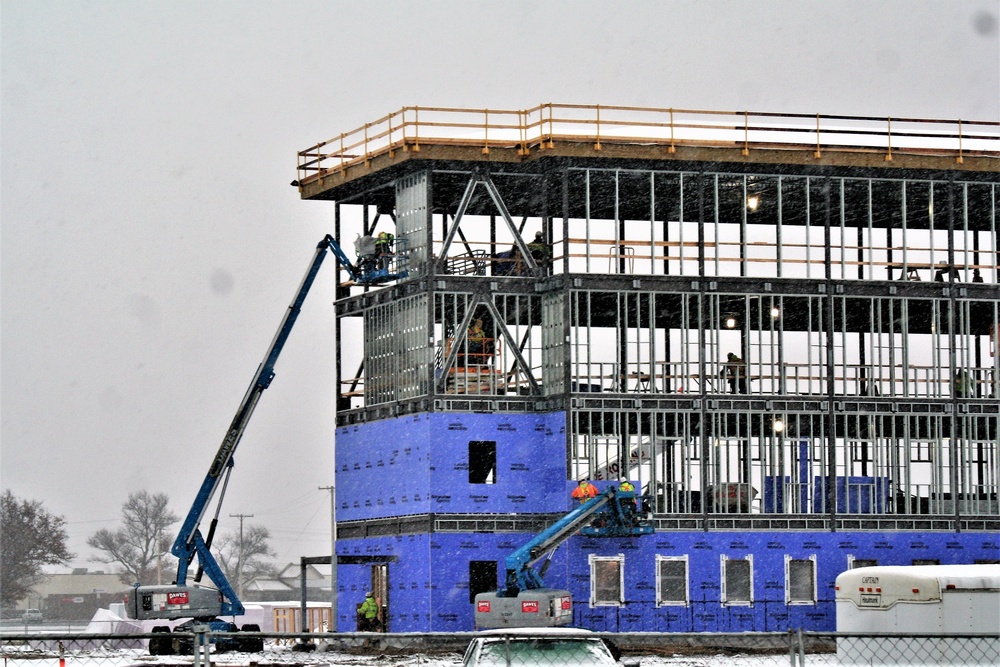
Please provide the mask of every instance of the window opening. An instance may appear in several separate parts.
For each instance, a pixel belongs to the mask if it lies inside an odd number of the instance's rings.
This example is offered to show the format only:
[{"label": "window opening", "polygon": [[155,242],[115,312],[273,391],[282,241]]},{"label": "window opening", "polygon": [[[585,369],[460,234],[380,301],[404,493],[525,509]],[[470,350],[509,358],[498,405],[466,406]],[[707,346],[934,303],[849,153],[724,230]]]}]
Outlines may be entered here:
[{"label": "window opening", "polygon": [[621,606],[624,602],[624,554],[612,557],[601,557],[590,555],[591,591],[591,606]]},{"label": "window opening", "polygon": [[657,556],[656,560],[657,574],[657,606],[678,605],[687,605],[689,600],[688,565],[688,556],[675,557]]},{"label": "window opening", "polygon": [[469,484],[496,484],[496,441],[469,441]]},{"label": "window opening", "polygon": [[878,565],[878,559],[862,559],[856,558],[852,555],[848,555],[848,569],[854,569],[864,567],[873,567]]},{"label": "window opening", "polygon": [[815,555],[805,559],[793,559],[786,555],[785,561],[786,571],[786,604],[815,604],[816,598]]},{"label": "window opening", "polygon": [[753,601],[753,579],[752,556],[750,555],[744,558],[732,559],[723,554],[721,562],[722,576],[722,588],[721,597],[724,605],[751,605]]}]

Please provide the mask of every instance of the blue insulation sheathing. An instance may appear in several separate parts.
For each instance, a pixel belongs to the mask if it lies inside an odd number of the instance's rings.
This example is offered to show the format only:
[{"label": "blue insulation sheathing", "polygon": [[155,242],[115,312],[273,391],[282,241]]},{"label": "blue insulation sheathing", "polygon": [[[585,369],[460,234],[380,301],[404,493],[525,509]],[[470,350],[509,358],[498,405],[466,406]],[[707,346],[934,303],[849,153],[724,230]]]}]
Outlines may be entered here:
[{"label": "blue insulation sheathing", "polygon": [[[547,586],[568,589],[573,597],[575,626],[617,632],[721,632],[805,630],[831,631],[835,629],[833,581],[849,564],[849,558],[877,560],[879,565],[908,565],[919,559],[932,559],[944,564],[1000,559],[1000,537],[988,532],[750,531],[674,531],[627,539],[574,536],[557,549],[544,578]],[[428,514],[508,515],[565,513],[572,505],[566,471],[565,412],[540,414],[427,413],[388,419],[338,429],[336,454],[337,520],[343,522]],[[338,556],[396,557],[388,566],[388,630],[394,632],[445,632],[474,630],[473,607],[470,598],[470,562],[496,561],[499,586],[505,557],[534,537],[534,533],[436,532],[430,534],[373,536],[338,540]],[[618,605],[590,604],[591,556],[623,556],[625,603]],[[371,563],[339,565],[338,631],[356,630],[354,611],[371,582]],[[685,604],[657,604],[657,557],[688,557],[688,594]],[[753,603],[728,605],[721,602],[722,558],[741,559],[751,556]],[[806,604],[786,603],[786,563],[787,559],[816,559],[816,600]],[[470,483],[470,443],[494,443],[495,463],[487,483]]]},{"label": "blue insulation sheathing", "polygon": [[[557,549],[544,580],[549,587],[569,589],[574,599],[574,626],[617,632],[721,632],[806,630],[833,631],[835,627],[833,582],[838,574],[848,568],[849,557],[877,560],[880,565],[910,565],[914,559],[935,558],[946,564],[999,558],[997,535],[977,533],[774,532],[684,532],[667,532],[631,539],[573,537]],[[389,565],[389,629],[394,632],[432,632],[472,631],[474,624],[469,588],[469,564],[473,561],[498,561],[498,578],[503,576],[503,559],[534,536],[526,533],[439,533],[340,541],[338,555],[397,555],[399,560]],[[590,556],[624,556],[625,602],[619,606],[591,606],[590,601]],[[688,556],[688,604],[657,606],[656,579],[657,556],[677,557]],[[720,600],[723,556],[736,559],[753,556],[753,604],[725,606]],[[814,604],[785,604],[785,558],[806,559],[816,556],[817,599]],[[353,603],[361,601],[370,578],[368,565],[341,565],[338,570],[341,603],[340,631],[354,630]]]},{"label": "blue insulation sheathing", "polygon": [[[432,413],[389,419],[338,429],[336,447],[338,521],[344,521],[429,513],[539,513],[567,511],[564,413],[530,414],[472,414]],[[493,484],[469,484],[469,451],[470,441],[496,442],[496,470]]]}]

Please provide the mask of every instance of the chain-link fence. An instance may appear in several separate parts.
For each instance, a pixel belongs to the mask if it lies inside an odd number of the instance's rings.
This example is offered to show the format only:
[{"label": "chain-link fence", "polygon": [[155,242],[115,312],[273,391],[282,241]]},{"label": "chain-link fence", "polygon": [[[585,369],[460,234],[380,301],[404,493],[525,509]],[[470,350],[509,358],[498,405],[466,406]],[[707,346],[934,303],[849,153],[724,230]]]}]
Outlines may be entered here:
[{"label": "chain-link fence", "polygon": [[348,665],[355,667],[490,667],[512,665],[547,667],[585,667],[589,665],[754,667],[820,665],[1000,665],[1000,635],[878,634],[870,635],[804,632],[707,634],[695,633],[570,634],[540,630],[530,633],[418,633],[396,634],[370,633],[223,633],[196,626],[196,631],[129,635],[4,631],[0,636],[4,667],[133,667],[137,665],[215,665],[239,667]]}]

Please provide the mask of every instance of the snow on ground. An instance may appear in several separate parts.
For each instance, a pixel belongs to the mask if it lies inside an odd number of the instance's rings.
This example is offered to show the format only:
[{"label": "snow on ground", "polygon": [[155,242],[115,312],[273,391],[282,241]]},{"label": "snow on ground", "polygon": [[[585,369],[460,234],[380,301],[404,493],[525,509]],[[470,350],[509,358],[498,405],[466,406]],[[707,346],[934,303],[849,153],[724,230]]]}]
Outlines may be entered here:
[{"label": "snow on ground", "polygon": [[[265,667],[271,665],[289,667],[460,667],[462,656],[458,653],[386,653],[374,650],[370,653],[325,652],[321,650],[313,652],[300,652],[287,645],[276,645],[269,642],[262,654],[233,653],[211,654],[211,663],[224,667]],[[3,667],[156,667],[161,666],[182,667],[195,664],[193,656],[151,656],[142,648],[113,650],[98,648],[82,651],[68,651],[65,655],[65,664],[61,663],[57,651],[32,651],[4,643],[3,648]],[[784,667],[791,661],[787,653],[762,656],[710,654],[702,655],[678,655],[669,656],[635,655],[626,656],[630,661],[639,658],[641,667]],[[812,654],[805,657],[808,665],[838,665],[836,654]]]},{"label": "snow on ground", "polygon": [[[107,641],[87,639],[85,635],[66,635],[63,642],[65,663],[60,662],[58,642],[48,638],[31,641],[31,635],[20,632],[16,635],[5,632],[0,638],[3,667],[183,667],[196,664],[193,656],[150,656],[141,637],[123,637],[112,645]],[[239,652],[211,653],[210,662],[221,667],[422,667],[461,667],[462,651],[408,651],[398,648],[385,649],[378,647],[364,649],[361,638],[357,649],[331,648],[328,652],[326,643],[319,640],[316,651],[306,652],[293,650],[294,638],[277,641],[266,640],[264,653],[247,653]],[[630,662],[638,658],[642,667],[786,667],[790,660],[788,653],[761,655],[711,653],[711,648],[700,654],[644,655],[626,654]],[[806,655],[807,665],[838,665],[836,653]]]}]

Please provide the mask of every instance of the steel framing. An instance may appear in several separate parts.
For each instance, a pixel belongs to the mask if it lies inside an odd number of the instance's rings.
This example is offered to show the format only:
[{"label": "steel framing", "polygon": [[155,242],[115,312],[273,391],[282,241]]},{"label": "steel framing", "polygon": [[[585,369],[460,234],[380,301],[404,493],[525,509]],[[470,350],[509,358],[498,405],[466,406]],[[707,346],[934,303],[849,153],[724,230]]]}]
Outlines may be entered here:
[{"label": "steel framing", "polygon": [[[780,167],[563,159],[522,166],[431,162],[415,172],[375,172],[338,201],[367,232],[370,207],[395,209],[396,235],[407,239],[412,278],[392,287],[341,298],[337,304],[342,342],[360,325],[364,349],[340,345],[341,369],[357,364],[359,372],[342,382],[340,425],[417,411],[566,411],[569,478],[628,475],[652,495],[656,515],[700,514],[703,527],[725,515],[812,515],[836,522],[843,515],[928,515],[947,518],[954,528],[973,517],[1000,516],[1000,413],[998,183],[996,172]],[[537,230],[551,248],[551,264],[534,259],[526,240]],[[745,363],[738,387],[721,377],[729,351]],[[468,329],[482,319],[487,353],[470,342]]]}]

